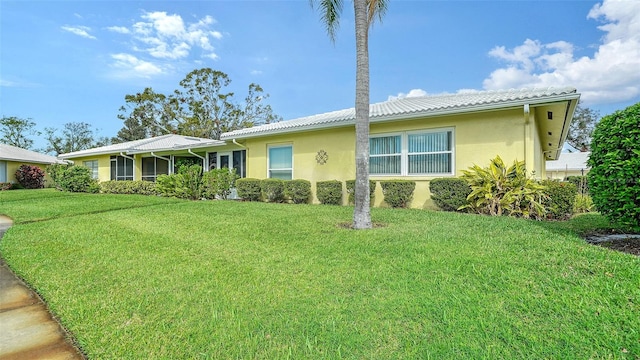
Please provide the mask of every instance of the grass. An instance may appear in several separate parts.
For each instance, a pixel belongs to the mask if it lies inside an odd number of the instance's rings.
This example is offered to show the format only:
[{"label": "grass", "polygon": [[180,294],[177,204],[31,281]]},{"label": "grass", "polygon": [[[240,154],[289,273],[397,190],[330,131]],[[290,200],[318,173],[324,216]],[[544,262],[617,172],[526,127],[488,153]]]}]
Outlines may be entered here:
[{"label": "grass", "polygon": [[[227,202],[189,202],[150,197],[103,195],[62,195],[53,191],[24,192],[26,198],[50,211],[28,210],[13,192],[0,192],[1,212],[20,219],[0,243],[0,250],[9,265],[40,292],[90,358],[589,358],[638,359],[640,347],[640,258],[585,244],[576,234],[609,225],[598,215],[585,215],[565,223],[545,223],[514,219],[412,210],[373,209],[373,219],[388,226],[366,231],[355,231],[336,226],[350,220],[351,207]],[[16,197],[9,202],[6,193]]]}]

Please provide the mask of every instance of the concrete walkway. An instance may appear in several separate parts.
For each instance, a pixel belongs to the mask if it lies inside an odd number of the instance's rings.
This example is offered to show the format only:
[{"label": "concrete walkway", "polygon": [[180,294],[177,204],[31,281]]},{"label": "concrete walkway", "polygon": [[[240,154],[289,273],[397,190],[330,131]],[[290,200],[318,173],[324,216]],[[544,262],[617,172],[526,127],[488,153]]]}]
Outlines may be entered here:
[{"label": "concrete walkway", "polygon": [[[0,360],[27,359],[85,359],[80,351],[68,340],[69,336],[56,320],[52,317],[43,301],[11,271],[0,257]],[[0,215],[0,239],[6,231],[12,224],[11,219]]]}]

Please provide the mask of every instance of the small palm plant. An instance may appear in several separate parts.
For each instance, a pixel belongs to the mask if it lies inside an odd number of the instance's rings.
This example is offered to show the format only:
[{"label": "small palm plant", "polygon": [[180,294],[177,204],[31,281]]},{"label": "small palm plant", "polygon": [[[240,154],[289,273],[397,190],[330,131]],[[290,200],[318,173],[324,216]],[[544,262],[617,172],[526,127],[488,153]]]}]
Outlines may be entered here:
[{"label": "small palm plant", "polygon": [[513,165],[507,167],[498,155],[496,158],[491,160],[489,166],[485,168],[475,165],[467,170],[463,170],[462,178],[468,182],[472,190],[467,198],[468,204],[459,208],[459,210],[468,209],[481,214],[487,214],[495,216],[505,215],[518,217],[539,219],[543,218],[546,212],[543,203],[545,186],[541,185],[531,176],[527,175],[524,161],[514,161]]}]

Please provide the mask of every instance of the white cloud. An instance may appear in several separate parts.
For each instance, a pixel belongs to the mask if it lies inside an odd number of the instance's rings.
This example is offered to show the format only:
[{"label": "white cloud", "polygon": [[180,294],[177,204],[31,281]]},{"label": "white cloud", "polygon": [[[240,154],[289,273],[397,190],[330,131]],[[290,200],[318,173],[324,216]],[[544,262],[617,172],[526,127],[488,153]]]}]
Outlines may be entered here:
[{"label": "white cloud", "polygon": [[210,54],[206,54],[202,56],[210,59],[212,60],[216,60],[220,58],[219,57],[217,54],[213,53],[208,53]]},{"label": "white cloud", "polygon": [[70,26],[66,25],[61,27],[62,30],[69,32],[82,37],[95,40],[97,38],[94,36],[89,34],[90,28],[85,26]]},{"label": "white cloud", "polygon": [[107,27],[107,30],[118,33],[125,34],[129,34],[130,32],[130,30],[128,28],[120,26],[110,26],[112,27]]},{"label": "white cloud", "polygon": [[407,98],[418,97],[427,96],[428,94],[427,92],[421,89],[413,89],[406,93],[398,93],[397,97],[392,95],[388,96],[388,101],[402,99]]},{"label": "white cloud", "polygon": [[586,18],[600,21],[604,24],[597,27],[606,33],[593,55],[575,58],[573,44],[563,41],[544,44],[537,40],[526,39],[523,44],[510,50],[502,46],[492,49],[488,55],[507,62],[506,66],[493,71],[483,83],[484,89],[503,89],[523,87],[574,86],[582,93],[582,99],[588,104],[600,104],[627,100],[640,95],[640,1],[623,1],[605,0],[600,4],[595,4]]},{"label": "white cloud", "polygon": [[250,74],[253,75],[260,75],[264,72],[260,70],[251,70]]},{"label": "white cloud", "polygon": [[111,66],[116,69],[115,77],[141,77],[146,78],[163,73],[163,70],[158,66],[150,62],[138,59],[138,58],[130,54],[123,53],[113,54],[111,56],[115,61]]}]

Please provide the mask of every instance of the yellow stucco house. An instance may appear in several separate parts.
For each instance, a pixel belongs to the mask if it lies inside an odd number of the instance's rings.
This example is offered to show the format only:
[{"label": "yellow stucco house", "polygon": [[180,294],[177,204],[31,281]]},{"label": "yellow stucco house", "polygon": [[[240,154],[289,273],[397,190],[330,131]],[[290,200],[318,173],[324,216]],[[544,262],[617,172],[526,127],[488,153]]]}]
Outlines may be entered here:
[{"label": "yellow stucco house", "polygon": [[[40,167],[45,172],[48,165],[63,162],[55,157],[28,150],[5,144],[0,144],[0,183],[17,183],[15,176],[16,172],[21,165],[32,165]],[[44,180],[49,180],[46,176]]]},{"label": "yellow stucco house", "polygon": [[[525,160],[528,169],[541,178],[546,178],[546,161],[558,158],[567,135],[574,111],[580,97],[575,88],[546,88],[500,91],[482,91],[399,99],[370,105],[370,176],[371,180],[406,179],[417,181],[412,206],[418,208],[432,207],[428,183],[433,178],[459,176],[463,170],[475,164],[484,166],[498,154],[507,163],[517,160]],[[316,181],[333,180],[347,181],[355,178],[355,110],[352,108],[224,133],[219,140],[215,140],[169,135],[59,155],[63,158],[88,166],[98,180],[154,180],[157,175],[171,173],[182,157],[201,161],[205,169],[229,167],[235,168],[240,176],[256,178],[306,179],[311,181],[314,194]],[[380,206],[383,198],[378,185],[374,205]]]}]

